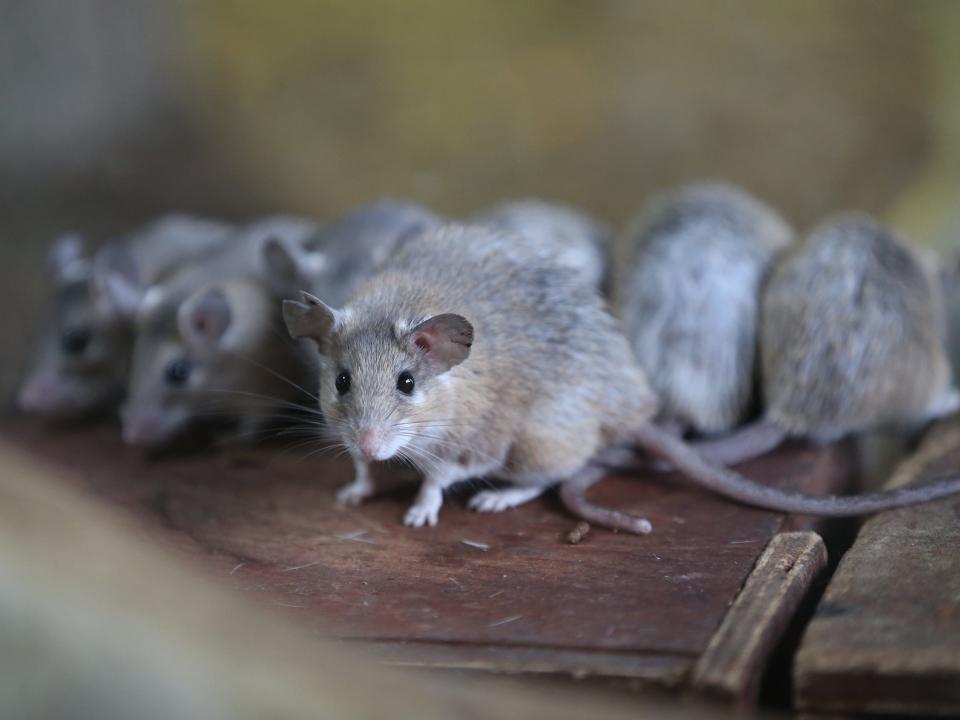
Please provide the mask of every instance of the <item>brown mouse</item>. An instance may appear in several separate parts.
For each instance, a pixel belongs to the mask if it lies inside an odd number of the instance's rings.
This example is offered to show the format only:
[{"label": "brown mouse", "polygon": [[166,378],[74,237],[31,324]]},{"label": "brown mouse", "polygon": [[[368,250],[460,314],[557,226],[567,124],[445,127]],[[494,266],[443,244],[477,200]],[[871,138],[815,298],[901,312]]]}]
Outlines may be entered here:
[{"label": "brown mouse", "polygon": [[616,320],[607,312],[601,297],[567,270],[523,250],[516,239],[481,228],[450,225],[412,239],[340,310],[304,293],[303,302],[284,301],[284,318],[293,337],[313,339],[319,352],[319,403],[332,433],[351,454],[357,466],[356,480],[339,492],[340,501],[358,503],[373,492],[368,463],[395,458],[407,459],[424,474],[419,493],[403,520],[410,526],[436,525],[445,489],[458,481],[487,477],[511,482],[509,488],[481,490],[470,499],[470,507],[480,511],[498,511],[521,504],[559,483],[563,495],[573,495],[572,509],[594,522],[645,534],[652,528],[646,519],[575,503],[579,493],[605,471],[593,461],[604,448],[634,444],[680,469],[698,484],[746,503],[788,512],[831,515],[861,514],[960,492],[960,478],[873,495],[817,498],[762,486],[728,470],[709,464],[681,440],[653,424],[660,405]]}]

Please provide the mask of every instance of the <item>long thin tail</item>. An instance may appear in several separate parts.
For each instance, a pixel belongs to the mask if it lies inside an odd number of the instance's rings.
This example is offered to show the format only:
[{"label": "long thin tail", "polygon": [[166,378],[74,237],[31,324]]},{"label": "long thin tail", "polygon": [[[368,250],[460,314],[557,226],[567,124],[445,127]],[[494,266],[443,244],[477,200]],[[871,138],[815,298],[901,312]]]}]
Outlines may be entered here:
[{"label": "long thin tail", "polygon": [[861,495],[816,497],[770,487],[754,482],[735,472],[709,463],[687,444],[653,425],[647,425],[636,433],[636,443],[646,451],[666,461],[698,485],[724,496],[734,499],[746,504],[782,512],[831,517],[864,515],[904,506],[922,503],[960,493],[960,474],[955,474],[923,485]]},{"label": "long thin tail", "polygon": [[605,469],[597,466],[588,466],[580,475],[561,484],[558,489],[559,496],[566,509],[573,515],[599,526],[636,534],[650,534],[653,525],[647,519],[627,513],[602,507],[588,501],[585,496],[586,490],[606,475]]},{"label": "long thin tail", "polygon": [[[729,466],[736,465],[759,457],[779,447],[787,439],[787,433],[775,424],[765,419],[761,419],[745,425],[719,437],[702,440],[687,440],[686,445],[697,452],[706,462],[716,465]],[[671,463],[660,457],[653,459],[641,456],[631,450],[626,453],[622,447],[615,447],[602,451],[595,461],[612,470],[629,471],[650,471],[667,472],[675,469]],[[675,435],[677,434],[663,427],[663,432]]]}]

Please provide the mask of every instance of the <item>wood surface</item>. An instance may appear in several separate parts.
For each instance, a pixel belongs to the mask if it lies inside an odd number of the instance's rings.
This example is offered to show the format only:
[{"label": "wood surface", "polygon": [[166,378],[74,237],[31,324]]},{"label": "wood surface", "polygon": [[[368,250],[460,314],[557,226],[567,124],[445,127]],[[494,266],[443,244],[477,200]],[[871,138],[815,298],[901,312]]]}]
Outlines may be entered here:
[{"label": "wood surface", "polygon": [[[800,708],[820,712],[885,713],[960,716],[960,498],[948,498],[938,502],[880,514],[865,522],[855,543],[842,560],[804,636],[795,664],[796,699]],[[960,466],[960,420],[942,423],[929,434],[916,453],[901,463],[888,484],[892,487],[956,471]]]},{"label": "wood surface", "polygon": [[[647,515],[655,530],[645,538],[593,529],[579,545],[564,540],[575,524],[551,494],[522,508],[491,516],[466,511],[463,494],[447,498],[437,528],[407,529],[399,522],[415,488],[390,476],[381,495],[355,510],[335,507],[332,494],[351,476],[349,463],[326,454],[306,457],[313,449],[262,448],[254,451],[207,453],[151,459],[119,442],[115,426],[55,431],[21,421],[4,424],[2,432],[10,440],[63,469],[85,491],[127,511],[138,530],[202,565],[233,587],[289,612],[308,632],[352,640],[402,664],[638,679],[668,686],[682,685],[710,642],[768,543],[787,524],[784,516],[739,505],[693,488],[677,475],[608,478],[590,492],[596,501]],[[848,448],[794,445],[740,468],[749,476],[787,488],[841,488],[848,483],[852,468]]]}]

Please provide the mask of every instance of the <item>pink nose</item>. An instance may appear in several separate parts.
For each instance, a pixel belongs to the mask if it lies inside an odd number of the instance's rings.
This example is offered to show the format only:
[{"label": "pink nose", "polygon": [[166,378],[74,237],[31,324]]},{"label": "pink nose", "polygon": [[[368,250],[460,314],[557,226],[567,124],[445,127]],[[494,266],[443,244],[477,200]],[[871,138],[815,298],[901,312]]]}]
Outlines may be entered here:
[{"label": "pink nose", "polygon": [[367,429],[360,432],[358,439],[358,445],[361,452],[365,459],[370,460],[376,459],[378,453],[380,448],[380,439],[377,433],[372,429]]},{"label": "pink nose", "polygon": [[143,415],[134,417],[124,418],[122,433],[123,439],[127,444],[137,446],[154,444],[159,436],[160,424],[158,418],[151,415]]},{"label": "pink nose", "polygon": [[56,405],[58,397],[58,384],[54,378],[46,376],[30,378],[18,393],[17,401],[21,409],[27,412],[43,412],[52,408]]}]

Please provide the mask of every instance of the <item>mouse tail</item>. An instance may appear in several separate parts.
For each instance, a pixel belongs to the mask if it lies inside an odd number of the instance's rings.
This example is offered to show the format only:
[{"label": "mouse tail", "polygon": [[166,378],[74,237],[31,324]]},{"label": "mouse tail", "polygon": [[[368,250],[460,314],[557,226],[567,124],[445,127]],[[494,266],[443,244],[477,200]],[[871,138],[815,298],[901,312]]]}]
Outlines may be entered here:
[{"label": "mouse tail", "polygon": [[[686,445],[697,452],[706,462],[716,465],[729,466],[736,465],[759,457],[777,448],[786,441],[788,434],[778,425],[768,419],[760,419],[737,428],[726,434],[708,439],[692,440],[685,441]],[[668,472],[674,469],[672,464],[661,456],[644,457],[631,450],[627,452],[621,446],[602,451],[598,456],[597,462],[612,470],[629,471],[649,471]],[[680,438],[680,434],[667,427],[657,425],[661,431]]]},{"label": "mouse tail", "polygon": [[733,471],[710,463],[682,440],[651,424],[643,427],[636,433],[635,441],[642,449],[667,462],[697,485],[742,503],[775,511],[829,517],[840,517],[864,515],[895,508],[922,503],[960,493],[960,475],[956,474],[922,485],[859,495],[817,497],[766,486],[751,480]]},{"label": "mouse tail", "polygon": [[652,525],[647,519],[624,512],[610,509],[591,503],[586,497],[587,490],[606,475],[605,467],[589,466],[579,475],[560,484],[558,488],[558,494],[564,506],[571,514],[592,524],[614,530],[642,535],[649,534],[652,530]]},{"label": "mouse tail", "polygon": [[693,441],[686,443],[693,449],[708,463],[726,466],[736,465],[754,459],[774,450],[786,441],[787,433],[778,425],[768,419],[760,419],[744,425],[724,435],[713,438]]}]

